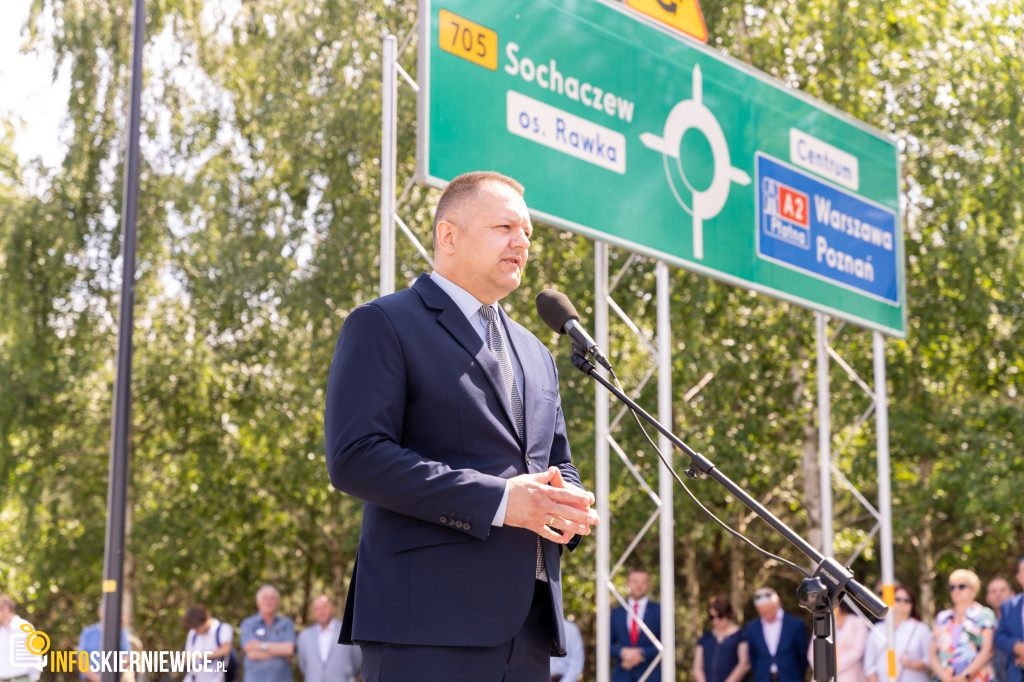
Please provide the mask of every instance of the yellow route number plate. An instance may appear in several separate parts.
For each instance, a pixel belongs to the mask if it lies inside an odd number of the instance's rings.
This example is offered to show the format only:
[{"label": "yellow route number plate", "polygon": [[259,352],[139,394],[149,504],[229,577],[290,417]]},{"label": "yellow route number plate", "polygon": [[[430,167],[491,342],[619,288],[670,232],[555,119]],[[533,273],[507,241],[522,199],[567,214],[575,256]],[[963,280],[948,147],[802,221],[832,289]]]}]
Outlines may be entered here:
[{"label": "yellow route number plate", "polygon": [[439,14],[439,48],[493,71],[497,70],[498,54],[498,37],[496,32],[441,8]]}]

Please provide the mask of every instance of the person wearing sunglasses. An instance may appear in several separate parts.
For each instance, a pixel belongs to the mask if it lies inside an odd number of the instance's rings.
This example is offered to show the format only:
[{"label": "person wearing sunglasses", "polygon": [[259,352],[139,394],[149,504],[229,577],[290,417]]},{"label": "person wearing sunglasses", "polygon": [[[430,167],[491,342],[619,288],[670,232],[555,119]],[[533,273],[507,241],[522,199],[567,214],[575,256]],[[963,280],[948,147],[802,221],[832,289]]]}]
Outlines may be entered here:
[{"label": "person wearing sunglasses", "polygon": [[[896,682],[930,682],[930,653],[932,646],[932,632],[921,620],[917,610],[915,597],[909,588],[900,585],[895,588],[893,603],[891,609],[894,619],[894,639],[893,646],[896,656]],[[887,626],[882,620],[874,626],[868,638],[865,653],[865,668],[866,682],[876,682],[888,680]]]},{"label": "person wearing sunglasses", "polygon": [[710,629],[705,630],[696,647],[693,668],[695,682],[739,682],[744,679],[749,669],[748,649],[743,630],[734,622],[731,602],[724,596],[719,595],[711,598],[708,605],[708,614]]},{"label": "person wearing sunglasses", "polygon": [[753,602],[759,617],[749,622],[744,628],[748,646],[753,682],[802,682],[808,665],[806,654],[808,646],[807,630],[803,620],[794,615],[787,613],[782,609],[779,596],[772,588],[762,587],[755,591]]},{"label": "person wearing sunglasses", "polygon": [[994,632],[997,622],[994,612],[975,600],[982,584],[975,572],[965,569],[957,569],[950,575],[948,587],[953,607],[938,613],[933,634],[933,644],[930,657],[932,671],[939,682],[994,682],[994,674],[990,664],[993,648]]}]

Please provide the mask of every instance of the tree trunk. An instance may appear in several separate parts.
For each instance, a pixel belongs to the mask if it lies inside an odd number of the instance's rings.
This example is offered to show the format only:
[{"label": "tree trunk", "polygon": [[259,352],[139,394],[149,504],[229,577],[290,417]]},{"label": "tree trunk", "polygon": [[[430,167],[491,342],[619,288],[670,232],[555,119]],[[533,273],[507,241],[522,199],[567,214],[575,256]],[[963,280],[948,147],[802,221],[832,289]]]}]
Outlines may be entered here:
[{"label": "tree trunk", "polygon": [[[810,544],[820,550],[822,546],[822,528],[821,509],[822,492],[820,484],[820,470],[818,458],[818,431],[816,423],[809,421],[801,426],[801,447],[804,476],[804,506],[807,516],[807,539]],[[793,399],[794,413],[801,414],[808,388],[808,376],[802,371],[803,361],[806,357],[806,349],[802,347],[793,365],[791,375],[795,385]]]},{"label": "tree trunk", "polygon": [[[744,601],[747,590],[745,571],[744,554],[747,546],[735,537],[729,534],[729,561],[730,565],[729,578],[729,598],[738,623],[743,621]],[[740,507],[736,512],[734,526],[740,534],[745,534],[747,529],[745,507]]]},{"label": "tree trunk", "polygon": [[[911,536],[911,542],[914,548],[917,559],[918,610],[924,623],[933,623],[936,612],[934,587],[935,571],[934,540],[933,535],[933,516],[931,512],[927,512],[923,517],[919,534]],[[930,477],[932,466],[931,458],[923,457],[919,467],[919,485],[924,486]]]}]

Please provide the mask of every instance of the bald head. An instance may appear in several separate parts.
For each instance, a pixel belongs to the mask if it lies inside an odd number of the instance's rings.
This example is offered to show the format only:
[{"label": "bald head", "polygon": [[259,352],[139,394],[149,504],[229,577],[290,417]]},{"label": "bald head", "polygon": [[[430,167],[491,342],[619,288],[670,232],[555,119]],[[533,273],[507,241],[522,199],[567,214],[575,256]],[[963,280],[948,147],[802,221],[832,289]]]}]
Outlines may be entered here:
[{"label": "bald head", "polygon": [[524,195],[524,187],[517,181],[500,173],[489,171],[474,171],[456,177],[448,184],[441,197],[436,208],[433,224],[433,241],[435,252],[437,248],[437,225],[444,220],[459,226],[462,212],[466,204],[476,196],[480,188],[490,183],[495,183],[507,186],[521,197]]},{"label": "bald head", "polygon": [[311,609],[314,620],[322,627],[326,628],[334,617],[335,613],[335,607],[330,598],[325,595],[320,595],[314,599],[311,605]]}]

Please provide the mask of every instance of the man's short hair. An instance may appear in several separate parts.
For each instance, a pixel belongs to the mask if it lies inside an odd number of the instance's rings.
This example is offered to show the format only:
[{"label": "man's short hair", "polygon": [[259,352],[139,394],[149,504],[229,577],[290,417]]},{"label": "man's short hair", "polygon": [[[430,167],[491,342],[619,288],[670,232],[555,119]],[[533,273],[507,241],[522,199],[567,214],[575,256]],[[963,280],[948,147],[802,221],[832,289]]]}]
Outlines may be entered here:
[{"label": "man's short hair", "polygon": [[197,628],[205,623],[210,618],[210,614],[207,608],[202,604],[196,604],[189,607],[185,612],[183,619],[183,625],[186,630],[192,630]]},{"label": "man's short hair", "polygon": [[5,608],[15,613],[17,606],[16,602],[13,598],[6,594],[0,594],[0,607]]},{"label": "man's short hair", "polygon": [[434,249],[437,245],[437,224],[443,220],[452,221],[450,215],[456,213],[466,200],[476,194],[480,187],[486,183],[493,182],[502,184],[514,190],[519,196],[523,196],[525,190],[521,183],[510,177],[494,171],[473,171],[458,176],[449,182],[440,199],[435,210],[432,233]]},{"label": "man's short hair", "polygon": [[276,597],[280,600],[280,593],[273,585],[265,584],[259,588],[256,594],[256,600],[258,601],[261,595],[266,592],[273,592]]}]

